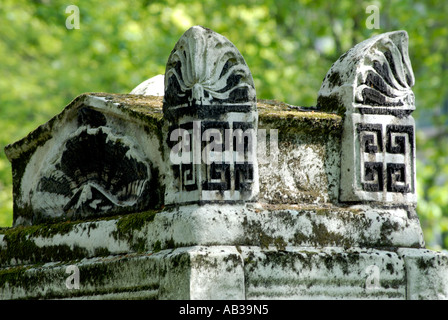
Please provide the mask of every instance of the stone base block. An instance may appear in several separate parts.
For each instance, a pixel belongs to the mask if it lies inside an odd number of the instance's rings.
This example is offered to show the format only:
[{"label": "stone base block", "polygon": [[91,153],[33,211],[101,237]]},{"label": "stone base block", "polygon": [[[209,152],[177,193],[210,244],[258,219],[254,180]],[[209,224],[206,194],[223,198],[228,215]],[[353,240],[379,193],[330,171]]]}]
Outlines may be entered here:
[{"label": "stone base block", "polygon": [[243,250],[245,256],[246,294],[247,299],[406,299],[406,278],[403,258],[392,252],[377,250],[355,249],[345,250],[341,248],[289,248],[285,251],[269,251],[248,247]]},{"label": "stone base block", "polygon": [[154,252],[100,257],[40,265],[26,265],[0,269],[0,298],[5,299],[193,299],[230,299],[234,300],[245,299],[444,299],[448,298],[447,255],[423,249],[400,249],[392,251],[374,249],[330,247],[325,248],[309,247],[287,247],[279,251],[275,247],[263,248],[256,246],[193,246]]},{"label": "stone base block", "polygon": [[416,300],[439,299],[448,300],[448,255],[441,253],[428,250],[421,250],[404,248],[398,250],[398,253],[404,257],[406,270],[408,277],[408,299]]}]

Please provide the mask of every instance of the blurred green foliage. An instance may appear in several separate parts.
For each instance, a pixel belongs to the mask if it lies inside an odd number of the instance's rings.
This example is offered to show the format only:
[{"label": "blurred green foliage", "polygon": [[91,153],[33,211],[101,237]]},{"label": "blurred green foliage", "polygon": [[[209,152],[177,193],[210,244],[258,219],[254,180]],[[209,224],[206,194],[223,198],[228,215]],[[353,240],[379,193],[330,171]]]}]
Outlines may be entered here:
[{"label": "blurred green foliage", "polygon": [[[0,148],[23,137],[37,126],[47,121],[78,95],[84,92],[102,92],[127,93],[147,78],[164,73],[167,59],[177,40],[192,25],[203,25],[229,38],[243,54],[253,74],[258,98],[281,100],[291,104],[308,106],[315,105],[321,82],[333,62],[355,44],[376,34],[405,28],[410,37],[410,55],[416,78],[415,92],[417,107],[414,115],[419,125],[417,150],[419,155],[417,176],[418,184],[418,211],[429,248],[448,248],[448,140],[447,136],[448,82],[448,25],[446,21],[448,2],[435,0],[421,1],[387,1],[317,0],[209,1],[114,1],[2,0],[0,7]],[[12,222],[12,180],[10,163],[0,151],[0,226],[10,226]],[[65,23],[70,14],[65,9],[73,3],[80,9],[80,29],[67,29]],[[365,13],[368,5],[376,5],[380,11],[380,29],[368,29],[365,22],[371,13]]]}]

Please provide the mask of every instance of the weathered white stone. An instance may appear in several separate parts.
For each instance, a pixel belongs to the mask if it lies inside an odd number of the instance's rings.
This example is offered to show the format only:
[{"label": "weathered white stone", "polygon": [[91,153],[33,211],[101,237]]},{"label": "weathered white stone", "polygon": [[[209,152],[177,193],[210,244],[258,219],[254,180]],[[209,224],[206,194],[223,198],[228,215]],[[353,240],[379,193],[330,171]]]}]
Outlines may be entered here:
[{"label": "weathered white stone", "polygon": [[293,206],[283,208],[254,206],[238,206],[232,205],[222,206],[206,205],[208,206],[186,206],[157,215],[147,229],[148,234],[154,234],[149,239],[158,239],[163,243],[172,242],[187,245],[221,245],[225,244],[246,245],[257,245],[263,247],[273,246],[279,249],[289,245],[294,246],[343,246],[386,247],[395,246],[420,247],[424,245],[423,236],[418,219],[409,219],[405,210],[397,213],[395,209],[375,211],[367,207],[359,207],[351,209],[342,209],[334,207],[329,207],[325,209],[321,207]]},{"label": "weathered white stone", "polygon": [[133,89],[130,93],[131,94],[141,95],[158,96],[163,96],[164,94],[164,75],[158,75],[146,80]]},{"label": "weathered white stone", "polygon": [[402,30],[377,35],[358,44],[345,53],[332,65],[323,82],[318,94],[318,105],[329,111],[335,111],[342,114],[349,114],[363,108],[376,108],[378,114],[388,111],[397,115],[402,112],[407,113],[415,109],[415,99],[412,90],[415,80],[408,52],[408,34]]},{"label": "weathered white stone", "polygon": [[[7,147],[7,153],[13,163],[15,194],[20,195],[14,197],[14,225],[27,225],[40,220],[32,218],[31,211],[47,218],[76,219],[83,216],[67,215],[61,208],[65,207],[69,201],[68,197],[52,192],[35,191],[42,177],[57,175],[61,180],[65,175],[55,168],[54,160],[57,164],[67,141],[76,137],[81,133],[91,137],[100,130],[108,136],[111,143],[121,141],[135,148],[134,156],[152,164],[151,176],[165,177],[164,181],[159,181],[151,186],[151,197],[156,197],[163,203],[165,183],[173,180],[170,163],[164,156],[163,151],[164,138],[168,133],[168,126],[163,126],[161,98],[111,94],[86,94],[78,97],[58,115],[23,139]],[[318,203],[337,202],[339,185],[340,117],[316,113],[313,121],[319,125],[313,128],[307,123],[311,117],[299,112],[292,112],[277,102],[263,101],[260,105],[263,121],[262,131],[272,135],[264,138],[257,152],[262,158],[260,169],[262,173],[260,181],[260,201],[267,203]],[[80,127],[77,121],[77,113],[83,104],[104,114],[107,119],[107,125],[99,128]],[[92,188],[86,188],[80,195],[81,203],[88,201]],[[277,148],[277,156],[267,156],[266,147],[270,149]],[[26,172],[20,172],[21,162],[28,163]],[[71,188],[69,185],[60,184],[54,190]],[[310,129],[315,130],[315,134],[305,134]],[[272,140],[273,133],[280,130],[279,134]],[[93,198],[91,203],[93,211],[96,203]],[[28,159],[28,151],[36,149]],[[275,109],[275,113],[270,112],[270,106]],[[35,205],[34,209],[30,206],[31,202]],[[307,152],[312,150],[312,157]]]},{"label": "weathered white stone", "polygon": [[[240,254],[235,247],[224,246],[208,247],[200,247],[189,247],[175,250],[168,255],[165,262],[166,273],[161,283],[161,299],[190,299],[194,300],[245,299],[245,294],[243,261]],[[173,263],[180,264],[180,267],[173,268]]]},{"label": "weathered white stone", "polygon": [[[341,188],[340,197],[341,201],[356,201],[360,200],[393,203],[401,203],[416,204],[415,140],[415,122],[411,116],[401,119],[386,115],[371,115],[351,114],[350,120],[346,120],[347,124],[344,128],[341,161]],[[387,146],[389,142],[387,132],[393,127],[404,128],[409,131],[405,133],[390,133],[390,139],[403,139],[403,152],[398,154],[388,152]],[[382,151],[375,154],[365,152],[361,141],[372,138],[381,140]],[[394,140],[390,144],[393,149]],[[370,126],[376,126],[375,130]]]},{"label": "weathered white stone", "polygon": [[[122,256],[113,256],[70,261],[71,262],[40,264],[33,266],[24,266],[11,269],[2,269],[0,275],[1,286],[0,287],[0,299],[59,299],[70,298],[74,299],[91,298],[98,299],[123,298],[127,299],[134,298],[137,292],[140,297],[148,299],[157,298],[159,286],[159,260],[163,255],[149,254],[129,254]],[[76,266],[79,271],[79,289],[71,289],[66,286],[66,281],[69,275],[66,271],[68,266]],[[16,275],[16,280],[12,282],[8,281],[4,282],[4,278],[10,274]]]},{"label": "weathered white stone", "polygon": [[[339,136],[335,134],[306,134],[300,131],[293,135],[281,132],[278,134],[277,149],[278,154],[272,161],[260,162],[260,155],[259,156],[260,194],[260,201],[270,203],[334,203],[338,202],[340,168],[340,143]],[[265,150],[258,148],[260,154],[264,154]]]},{"label": "weathered white stone", "polygon": [[[304,247],[334,246],[345,247],[374,247],[378,248],[405,247],[420,248],[424,246],[423,235],[417,218],[408,218],[408,212],[403,209],[389,209],[375,210],[367,206],[348,208],[314,206],[282,205],[278,207],[271,205],[263,206],[254,204],[238,205],[215,205],[209,204],[184,206],[154,213],[136,213],[128,216],[92,221],[54,224],[51,228],[46,226],[23,228],[21,237],[14,236],[14,229],[0,236],[0,261],[3,266],[26,264],[41,262],[57,261],[62,253],[67,258],[76,259],[81,256],[88,258],[106,254],[124,254],[128,252],[149,251],[179,247],[227,245],[245,245],[282,250],[287,246]],[[18,257],[14,252],[28,252],[30,255]],[[6,259],[13,256],[19,259]]]},{"label": "weathered white stone", "polygon": [[[256,102],[256,97],[254,85],[250,71],[238,49],[225,37],[207,28],[195,26],[187,30],[176,44],[168,59],[165,76],[165,93],[166,111],[169,115],[170,108],[190,105],[189,102],[195,101],[200,105],[206,106],[212,104],[214,100],[220,100],[224,103],[238,103],[251,101]],[[172,87],[176,82],[179,86],[178,88]],[[236,81],[232,77],[242,77]],[[244,92],[245,96],[238,96]],[[239,89],[244,90],[238,94]]]},{"label": "weathered white stone", "polygon": [[8,269],[2,269],[0,275],[0,298],[5,299],[34,299],[39,298],[50,299],[54,298],[89,299],[130,299],[139,297],[149,299],[244,299],[245,295],[243,261],[240,254],[235,247],[219,246],[215,247],[190,247],[173,250],[167,250],[156,253],[130,254],[72,261],[70,265],[76,266],[79,271],[79,289],[68,289],[66,284],[67,275],[66,270],[69,264],[49,263],[43,265],[11,269],[9,273],[17,272],[16,283],[4,282],[2,277],[8,275]]},{"label": "weathered white stone", "polygon": [[[257,152],[260,182],[260,186],[264,185],[269,186],[269,191],[260,190],[261,196],[261,201],[286,203],[291,202],[325,202],[338,199],[340,167],[340,142],[337,136],[329,135],[325,145],[321,145],[315,141],[308,141],[310,137],[314,137],[316,135],[303,135],[303,143],[290,144],[289,140],[279,140],[278,128],[269,127],[265,129],[260,121],[257,136]],[[158,75],[143,82],[130,93],[135,94],[164,96],[164,75]],[[267,148],[278,154],[268,156],[266,152]],[[266,138],[266,131],[272,135],[276,133],[275,137]],[[282,151],[282,156],[279,160],[279,144]],[[292,168],[291,163],[298,163]],[[312,153],[307,153],[310,149]]]},{"label": "weathered white stone", "polygon": [[[153,299],[334,299],[405,299],[407,282],[403,258],[391,251],[358,248],[346,249],[341,248],[287,247],[283,250],[263,249],[251,246],[194,246],[189,247],[137,254],[128,254],[69,261],[71,263],[51,263],[35,266],[16,267],[11,269],[2,269],[0,275],[0,296],[4,299],[33,299],[37,298],[50,299],[109,299],[113,298],[126,299],[140,298]],[[70,289],[66,287],[67,271],[69,265],[77,266],[80,275],[79,289]],[[4,282],[4,277],[10,275],[9,279],[16,279]]]},{"label": "weathered white stone", "polygon": [[[245,262],[246,299],[378,299],[406,299],[406,276],[403,265],[403,259],[393,252],[370,249],[369,250],[356,248],[345,250],[341,248],[307,248],[287,247],[283,251],[269,250],[261,250],[256,247],[241,247]],[[377,271],[373,274],[371,270]]]},{"label": "weathered white stone", "polygon": [[407,298],[411,300],[448,300],[448,254],[437,252],[429,250],[419,249],[401,248],[396,252],[404,258],[407,276]]},{"label": "weathered white stone", "polygon": [[111,254],[122,254],[126,252],[132,252],[131,242],[121,240],[116,236],[117,230],[117,220],[104,220],[106,221],[80,223],[75,225],[71,231],[67,233],[57,233],[51,237],[39,236],[33,237],[33,242],[37,247],[42,248],[56,246],[71,248],[80,248],[84,249],[88,257],[93,257],[98,254],[98,250],[106,250]]}]

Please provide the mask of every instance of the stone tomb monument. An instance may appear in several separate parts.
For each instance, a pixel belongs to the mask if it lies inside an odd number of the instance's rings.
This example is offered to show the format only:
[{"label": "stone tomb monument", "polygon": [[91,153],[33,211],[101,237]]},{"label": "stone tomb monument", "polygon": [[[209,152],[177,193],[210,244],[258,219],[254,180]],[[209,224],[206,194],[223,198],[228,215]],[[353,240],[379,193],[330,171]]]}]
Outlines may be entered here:
[{"label": "stone tomb monument", "polygon": [[[21,140],[7,146],[4,150],[13,165],[14,226],[0,230],[0,297],[4,299],[415,299],[448,299],[448,255],[425,249],[421,227],[416,213],[415,178],[415,126],[411,114],[415,107],[412,89],[414,78],[407,51],[407,34],[403,31],[382,34],[362,42],[340,57],[327,74],[320,90],[316,108],[303,108],[276,101],[257,100],[252,75],[241,54],[228,39],[200,26],[188,29],[175,46],[168,60],[165,75],[147,81],[128,94],[89,93],[78,96],[59,114]],[[163,98],[160,93],[161,80],[164,87]]]}]

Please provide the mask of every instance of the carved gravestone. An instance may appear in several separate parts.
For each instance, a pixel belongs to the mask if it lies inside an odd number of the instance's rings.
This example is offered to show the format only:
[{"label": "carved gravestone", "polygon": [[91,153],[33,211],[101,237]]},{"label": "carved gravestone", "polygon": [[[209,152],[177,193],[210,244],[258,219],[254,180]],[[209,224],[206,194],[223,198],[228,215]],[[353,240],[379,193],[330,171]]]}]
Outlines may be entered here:
[{"label": "carved gravestone", "polygon": [[398,204],[416,203],[415,148],[415,122],[410,113],[415,110],[414,95],[412,91],[414,77],[408,54],[408,37],[406,31],[397,31],[379,35],[360,43],[339,58],[326,75],[319,93],[318,104],[323,110],[336,111],[345,117],[342,148],[340,202],[374,201]]},{"label": "carved gravestone", "polygon": [[[157,187],[159,183],[159,142],[156,135],[151,134],[143,116],[137,117],[137,112],[131,108],[122,108],[123,101],[115,101],[110,96],[98,94],[85,94],[75,99],[58,115],[23,139],[6,147],[5,152],[12,163],[13,175],[14,211],[14,225],[33,224],[53,220],[73,220],[98,216],[120,214],[140,211],[159,205],[161,200]],[[132,106],[132,100],[128,100],[126,104]]]},{"label": "carved gravestone", "polygon": [[256,156],[256,135],[258,116],[256,105],[256,94],[251,73],[238,49],[225,37],[203,27],[195,26],[186,31],[176,44],[167,62],[165,77],[165,93],[163,106],[164,116],[169,122],[167,143],[172,175],[168,177],[165,196],[165,204],[254,201],[258,191],[258,176]]}]

